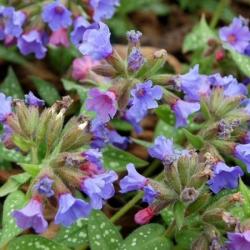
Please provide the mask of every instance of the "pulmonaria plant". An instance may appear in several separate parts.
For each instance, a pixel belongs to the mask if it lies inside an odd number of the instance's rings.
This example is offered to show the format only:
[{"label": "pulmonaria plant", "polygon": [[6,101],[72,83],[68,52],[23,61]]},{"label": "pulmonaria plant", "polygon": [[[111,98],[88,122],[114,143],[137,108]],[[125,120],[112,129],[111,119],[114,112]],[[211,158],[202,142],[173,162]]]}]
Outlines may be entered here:
[{"label": "pulmonaria plant", "polygon": [[[44,101],[38,98],[31,92],[25,96],[25,100],[13,100],[0,92],[0,96],[3,104],[0,109],[1,123],[11,129],[8,140],[11,141],[12,148],[15,148],[25,154],[31,154],[32,162],[36,174],[33,176],[27,196],[30,200],[26,206],[20,210],[16,210],[11,214],[15,219],[18,226],[23,229],[33,228],[36,233],[42,233],[46,231],[52,216],[55,224],[60,224],[67,227],[71,225],[81,218],[88,217],[92,209],[101,209],[107,199],[109,199],[115,194],[113,184],[118,178],[117,174],[113,171],[106,171],[103,166],[102,153],[98,150],[90,147],[92,136],[90,129],[90,121],[83,116],[72,117],[67,123],[65,119],[66,112],[73,102],[70,97],[63,97],[62,101],[58,101],[51,107],[46,109]],[[75,198],[74,195],[76,190],[82,191],[84,199]],[[47,207],[53,208],[50,214],[45,213]],[[82,150],[83,146],[90,149]]]},{"label": "pulmonaria plant", "polygon": [[[33,54],[38,59],[42,59],[45,57],[48,50],[48,45],[52,45],[58,47],[69,47],[71,39],[72,44],[76,45],[80,42],[84,43],[79,49],[86,54],[91,53],[93,57],[100,59],[100,54],[104,49],[108,41],[107,32],[109,32],[107,28],[102,22],[112,17],[116,9],[119,5],[120,0],[107,1],[99,0],[95,0],[87,1],[87,4],[78,2],[79,3],[72,2],[69,7],[65,5],[64,1],[58,0],[45,1],[42,8],[39,7],[40,2],[35,1],[31,1],[24,7],[21,2],[14,3],[16,8],[0,5],[0,20],[1,24],[0,33],[0,40],[9,46],[17,45],[18,48],[23,55],[28,55]],[[99,54],[93,54],[93,50],[92,46],[99,49]],[[87,29],[94,29],[95,26],[97,31],[92,30],[85,33],[83,27]],[[35,29],[36,21],[40,22],[39,27]],[[104,43],[104,39],[107,39],[106,43]],[[99,47],[101,43],[104,47]],[[106,53],[111,53],[111,51],[107,51]],[[72,35],[69,37],[69,32]],[[98,42],[97,40],[93,38],[98,38]],[[97,43],[93,43],[95,40]],[[49,29],[46,28],[47,25]]]}]

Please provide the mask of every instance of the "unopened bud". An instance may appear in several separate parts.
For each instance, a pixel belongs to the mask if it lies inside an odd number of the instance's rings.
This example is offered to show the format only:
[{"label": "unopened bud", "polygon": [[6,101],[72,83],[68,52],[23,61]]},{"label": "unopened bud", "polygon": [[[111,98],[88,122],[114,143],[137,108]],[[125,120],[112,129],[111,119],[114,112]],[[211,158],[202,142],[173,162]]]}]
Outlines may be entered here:
[{"label": "unopened bud", "polygon": [[116,50],[113,50],[113,53],[106,59],[109,64],[119,73],[124,73],[126,70],[125,60],[123,60]]},{"label": "unopened bud", "polygon": [[208,246],[209,247],[207,238],[205,236],[201,235],[197,240],[193,242],[191,249],[194,250],[208,250]]},{"label": "unopened bud", "polygon": [[183,188],[185,189],[181,192],[180,197],[181,200],[186,203],[192,203],[197,199],[199,195],[199,191],[191,187],[192,188],[185,187],[187,188]]},{"label": "unopened bud", "polygon": [[214,238],[213,240],[212,238],[212,241],[209,247],[209,250],[221,250],[222,249],[222,245],[220,243],[218,238]]},{"label": "unopened bud", "polygon": [[180,180],[178,171],[176,163],[174,162],[173,164],[169,165],[165,165],[164,169],[165,177],[165,182],[167,186],[171,189],[175,190],[179,195],[181,191],[181,182]]},{"label": "unopened bud", "polygon": [[222,216],[222,220],[227,224],[230,226],[235,226],[237,224],[238,220],[238,219],[233,216],[228,212],[223,212]]},{"label": "unopened bud", "polygon": [[215,57],[216,61],[220,62],[221,61],[225,58],[225,51],[222,49],[218,50],[215,52]]},{"label": "unopened bud", "polygon": [[155,214],[154,215],[154,211],[150,206],[146,208],[141,210],[136,213],[134,218],[136,223],[142,225],[149,223],[152,218],[153,218]]},{"label": "unopened bud", "polygon": [[112,65],[105,63],[107,64],[102,63],[104,64],[100,64],[96,66],[92,69],[92,71],[99,75],[106,77],[109,77],[114,78],[117,74],[116,70],[112,67]]}]

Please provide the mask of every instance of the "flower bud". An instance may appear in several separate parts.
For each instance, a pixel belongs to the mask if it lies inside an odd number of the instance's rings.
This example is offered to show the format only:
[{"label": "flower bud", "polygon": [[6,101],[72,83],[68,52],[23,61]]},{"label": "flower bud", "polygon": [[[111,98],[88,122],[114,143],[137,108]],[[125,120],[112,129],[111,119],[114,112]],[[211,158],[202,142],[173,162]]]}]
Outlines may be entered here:
[{"label": "flower bud", "polygon": [[153,218],[155,214],[154,215],[154,211],[151,207],[147,207],[147,208],[141,210],[136,213],[134,218],[136,223],[142,225],[149,223],[152,218]]},{"label": "flower bud", "polygon": [[197,199],[199,195],[199,191],[195,190],[197,189],[191,188],[186,187],[186,188],[183,189],[180,195],[180,198],[183,202],[188,203],[192,203]]},{"label": "flower bud", "polygon": [[117,76],[117,72],[116,71],[113,67],[112,65],[105,63],[101,63],[103,64],[99,64],[92,68],[92,71],[99,75],[106,77],[110,77],[113,78]]},{"label": "flower bud", "polygon": [[215,52],[215,58],[217,62],[218,62],[222,61],[225,57],[225,51],[222,49],[218,50]]},{"label": "flower bud", "polygon": [[116,50],[113,50],[112,54],[106,59],[109,64],[119,73],[124,73],[126,70],[125,62],[120,56]]},{"label": "flower bud", "polygon": [[197,240],[193,242],[192,247],[191,249],[194,250],[208,250],[208,241],[206,237],[202,235],[201,235]]}]

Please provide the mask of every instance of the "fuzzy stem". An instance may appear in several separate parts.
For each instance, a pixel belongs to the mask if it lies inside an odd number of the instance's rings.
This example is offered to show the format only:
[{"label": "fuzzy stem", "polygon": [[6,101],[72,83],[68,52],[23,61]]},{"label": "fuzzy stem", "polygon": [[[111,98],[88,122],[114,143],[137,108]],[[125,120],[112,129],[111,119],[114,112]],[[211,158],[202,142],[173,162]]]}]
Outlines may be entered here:
[{"label": "fuzzy stem", "polygon": [[213,28],[215,28],[224,10],[229,3],[229,0],[221,0],[218,5],[215,11],[211,21],[210,23],[210,27]]}]

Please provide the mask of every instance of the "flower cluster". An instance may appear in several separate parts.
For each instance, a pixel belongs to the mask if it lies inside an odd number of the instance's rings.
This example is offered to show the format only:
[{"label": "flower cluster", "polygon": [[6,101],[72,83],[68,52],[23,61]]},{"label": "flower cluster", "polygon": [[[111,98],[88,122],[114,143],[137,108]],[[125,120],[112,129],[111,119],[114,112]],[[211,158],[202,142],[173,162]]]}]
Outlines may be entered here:
[{"label": "flower cluster", "polygon": [[[78,7],[74,3],[70,4],[71,9],[69,9],[59,0],[55,0],[45,4],[44,5],[41,13],[37,13],[39,9],[39,2],[30,5],[20,9],[19,6],[15,6],[20,10],[16,11],[13,7],[0,6],[0,18],[1,22],[0,35],[0,39],[8,46],[16,44],[22,54],[25,55],[34,54],[37,59],[41,59],[44,58],[47,52],[47,45],[69,47],[70,45],[70,41],[85,55],[91,54],[94,58],[99,59],[104,56],[108,56],[112,51],[109,45],[109,31],[106,25],[101,22],[112,17],[117,6],[119,6],[119,0],[109,1],[107,4],[105,0],[90,0],[87,5],[84,5],[86,10],[92,13],[89,18],[93,23],[88,23],[86,15],[77,11]],[[34,24],[28,20],[32,18],[35,22],[40,21],[40,28],[33,28]],[[99,51],[94,52],[98,47]],[[45,29],[47,25],[50,29]],[[103,47],[100,47],[101,43]]]}]

